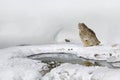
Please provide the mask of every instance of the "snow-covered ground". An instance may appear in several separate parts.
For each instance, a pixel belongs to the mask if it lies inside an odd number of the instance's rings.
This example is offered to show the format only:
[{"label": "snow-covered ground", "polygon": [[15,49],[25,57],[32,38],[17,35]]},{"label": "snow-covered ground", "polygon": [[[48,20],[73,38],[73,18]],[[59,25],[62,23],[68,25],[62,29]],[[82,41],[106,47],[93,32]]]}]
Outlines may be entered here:
[{"label": "snow-covered ground", "polygon": [[[49,69],[46,63],[41,62],[41,60],[37,60],[26,57],[30,55],[43,54],[43,53],[45,54],[49,52],[52,53],[56,52],[57,55],[57,52],[64,52],[73,54],[79,57],[80,56],[88,59],[99,60],[104,60],[108,62],[112,62],[113,66],[115,66],[120,67],[119,60],[120,62],[120,45],[112,46],[111,45],[105,46],[84,47],[78,44],[69,43],[66,44],[52,44],[40,45],[34,46],[36,45],[26,46],[19,46],[1,49],[0,50],[0,80],[119,80],[120,76],[120,68],[109,68],[109,66],[87,66],[80,64],[63,63],[59,66],[49,71]],[[114,65],[114,62],[117,62],[117,65]],[[63,59],[68,57],[63,56]],[[117,75],[114,75],[115,74]]]},{"label": "snow-covered ground", "polygon": [[[120,78],[120,64],[120,45],[114,45],[112,46],[109,44],[120,43],[120,26],[119,22],[120,20],[120,9],[119,0],[63,0],[0,0],[0,57],[0,80],[119,80]],[[87,66],[80,64],[64,63],[50,70],[47,64],[35,59],[29,58],[27,56],[39,54],[44,53],[42,56],[43,58],[45,53],[55,53],[57,52],[64,52],[70,54],[74,54],[75,56],[70,58],[83,57],[83,58],[102,62],[101,66]],[[82,47],[79,36],[78,25],[79,22],[83,22],[95,31],[96,35],[103,45],[102,46],[86,47]],[[72,42],[69,44],[64,43],[66,38]],[[25,45],[27,44],[38,44],[35,46],[31,45],[25,46],[15,46],[18,45]],[[103,64],[109,63],[113,65],[112,67]],[[69,58],[68,56],[63,55],[63,60],[65,58]],[[56,44],[49,44],[54,43]],[[42,55],[38,56],[39,57]],[[49,55],[52,56],[54,55]],[[55,56],[58,57],[60,56]]]}]

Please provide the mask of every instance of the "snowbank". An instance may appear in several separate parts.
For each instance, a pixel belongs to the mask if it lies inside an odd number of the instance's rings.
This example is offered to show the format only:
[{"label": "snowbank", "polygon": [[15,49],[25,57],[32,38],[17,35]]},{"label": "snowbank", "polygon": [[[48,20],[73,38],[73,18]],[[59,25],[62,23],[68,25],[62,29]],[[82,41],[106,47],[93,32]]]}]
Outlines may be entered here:
[{"label": "snowbank", "polygon": [[87,67],[76,64],[72,65],[74,64],[70,64],[66,63],[67,64],[62,64],[62,65],[52,70],[43,77],[42,80],[90,80],[91,76],[91,75],[95,69],[97,69],[97,67],[95,68],[96,67]]},{"label": "snowbank", "polygon": [[[48,45],[28,46],[19,46],[8,48],[0,49],[0,80],[40,80],[61,80],[65,79],[66,80],[97,80],[95,79],[102,80],[119,80],[120,68],[108,68],[107,65],[105,67],[99,66],[91,66],[89,67],[78,64],[74,64],[66,63],[62,64],[59,66],[55,68],[53,68],[50,72],[46,63],[43,63],[39,60],[34,60],[26,57],[26,56],[40,54],[44,52],[44,54],[50,52],[62,52],[71,53],[79,57],[84,57],[88,59],[97,60],[104,60],[113,64],[117,65],[117,67],[120,67],[119,61],[120,61],[119,57],[120,53],[120,47],[119,45],[115,46],[102,46],[86,47],[82,47],[78,44],[46,44]],[[113,74],[117,73],[116,74],[116,75]],[[64,56],[63,57],[64,59]],[[109,77],[110,76],[112,77]]]},{"label": "snowbank", "polygon": [[3,62],[5,63],[0,63],[1,64],[0,67],[0,80],[39,80],[42,76],[44,74],[43,71],[46,66],[47,68],[46,64],[38,62],[39,61],[35,61],[27,59],[17,58],[13,58],[15,59],[10,59],[6,61]]},{"label": "snowbank", "polygon": [[89,67],[83,66],[76,64],[71,64],[65,63],[67,64],[62,64],[62,65],[56,68],[55,68],[45,75],[42,79],[43,80],[119,80],[120,78],[120,69],[110,69],[106,67]]}]

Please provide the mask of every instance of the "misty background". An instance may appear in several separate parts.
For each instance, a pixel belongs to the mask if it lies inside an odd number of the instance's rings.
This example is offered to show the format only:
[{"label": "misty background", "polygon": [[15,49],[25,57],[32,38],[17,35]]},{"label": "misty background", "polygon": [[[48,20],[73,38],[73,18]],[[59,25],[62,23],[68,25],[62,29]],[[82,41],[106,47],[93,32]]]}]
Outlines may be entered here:
[{"label": "misty background", "polygon": [[80,40],[78,30],[78,24],[79,22],[83,22],[89,27],[94,30],[98,38],[102,43],[103,44],[109,44],[120,43],[120,16],[120,1],[118,0],[69,0],[0,0],[0,48],[24,44],[39,44],[50,43],[54,43],[58,42],[59,43],[64,42],[64,39],[68,39],[72,41],[74,43],[81,43]]}]

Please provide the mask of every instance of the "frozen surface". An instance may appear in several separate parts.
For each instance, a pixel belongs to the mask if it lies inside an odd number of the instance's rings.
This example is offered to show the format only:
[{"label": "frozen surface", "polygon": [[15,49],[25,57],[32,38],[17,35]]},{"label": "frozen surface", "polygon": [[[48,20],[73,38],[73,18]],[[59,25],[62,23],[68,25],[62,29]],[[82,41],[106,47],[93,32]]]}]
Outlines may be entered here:
[{"label": "frozen surface", "polygon": [[[39,54],[44,52],[44,54],[50,52],[65,52],[70,53],[90,59],[97,60],[105,60],[112,63],[116,62],[118,62],[114,64],[118,66],[119,68],[120,66],[120,62],[119,64],[120,58],[120,47],[119,45],[113,46],[107,45],[109,46],[101,46],[87,47],[83,47],[78,44],[46,44],[48,45],[26,46],[19,46],[8,48],[0,49],[0,80],[39,80],[78,80],[119,80],[120,73],[120,69],[118,68],[108,68],[106,65],[105,67],[99,66],[89,66],[91,67],[81,65],[79,64],[64,63],[57,67],[52,69],[50,72],[49,69],[47,66],[47,64],[43,63],[39,60],[33,60],[26,57],[27,56],[40,53]],[[63,57],[64,59],[64,56]],[[115,74],[117,75],[114,75]]]}]

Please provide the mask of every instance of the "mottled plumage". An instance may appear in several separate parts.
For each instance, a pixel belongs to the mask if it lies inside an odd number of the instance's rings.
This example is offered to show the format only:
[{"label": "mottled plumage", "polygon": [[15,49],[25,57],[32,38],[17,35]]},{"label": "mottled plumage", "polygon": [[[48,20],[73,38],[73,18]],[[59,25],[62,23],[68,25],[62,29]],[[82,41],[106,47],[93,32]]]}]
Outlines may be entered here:
[{"label": "mottled plumage", "polygon": [[78,24],[79,30],[79,34],[82,42],[85,47],[91,46],[95,46],[100,44],[100,42],[97,38],[96,35],[93,30],[89,29],[84,23],[80,23]]}]

